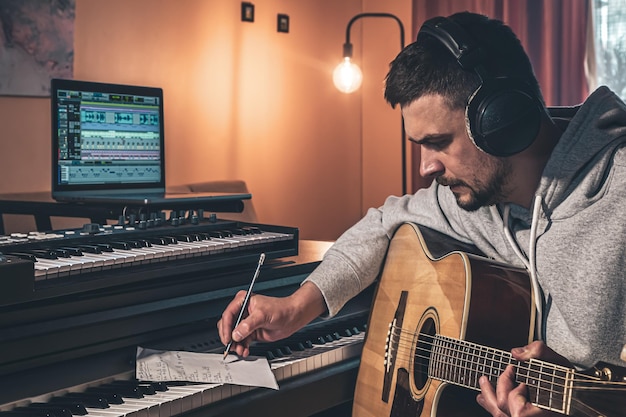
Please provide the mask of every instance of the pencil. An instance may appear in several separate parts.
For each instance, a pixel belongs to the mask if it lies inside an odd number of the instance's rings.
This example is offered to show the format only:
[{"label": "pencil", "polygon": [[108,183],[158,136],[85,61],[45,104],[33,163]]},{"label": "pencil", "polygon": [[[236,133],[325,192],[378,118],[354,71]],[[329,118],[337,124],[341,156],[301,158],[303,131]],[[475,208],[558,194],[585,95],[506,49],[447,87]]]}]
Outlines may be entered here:
[{"label": "pencil", "polygon": [[[260,268],[264,262],[265,258],[265,253],[261,253],[259,259],[256,269],[251,282],[249,286],[246,294],[240,311],[237,319],[233,328],[233,330],[238,326],[240,322],[247,307],[248,302],[251,295],[254,284],[260,272]],[[227,345],[223,354],[223,360],[228,356],[230,349],[232,345],[232,334],[231,336],[231,341]]]}]

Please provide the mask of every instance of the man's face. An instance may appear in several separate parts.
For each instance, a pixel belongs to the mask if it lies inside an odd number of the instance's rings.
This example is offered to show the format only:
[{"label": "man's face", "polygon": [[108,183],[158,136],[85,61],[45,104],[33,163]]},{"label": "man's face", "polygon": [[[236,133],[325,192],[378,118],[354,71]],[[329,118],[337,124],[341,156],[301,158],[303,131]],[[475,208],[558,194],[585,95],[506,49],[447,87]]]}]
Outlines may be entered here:
[{"label": "man's face", "polygon": [[434,179],[440,184],[449,187],[461,208],[470,211],[505,200],[510,191],[511,167],[507,160],[489,155],[478,149],[469,138],[465,124],[464,110],[450,109],[440,95],[428,95],[419,98],[408,105],[402,108],[406,132],[411,141],[420,146],[420,175],[426,178]]}]

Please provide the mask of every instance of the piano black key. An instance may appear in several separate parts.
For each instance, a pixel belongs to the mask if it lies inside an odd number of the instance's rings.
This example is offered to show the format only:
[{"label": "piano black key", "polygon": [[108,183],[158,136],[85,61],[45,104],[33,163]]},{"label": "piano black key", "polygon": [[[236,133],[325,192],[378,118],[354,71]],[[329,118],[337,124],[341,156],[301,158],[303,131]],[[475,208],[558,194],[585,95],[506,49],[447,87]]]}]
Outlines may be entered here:
[{"label": "piano black key", "polygon": [[100,396],[106,400],[110,404],[122,404],[124,401],[122,397],[118,393],[114,392],[107,392],[104,390],[100,390],[96,387],[90,387],[84,392],[89,393],[93,393]]},{"label": "piano black key", "polygon": [[54,251],[56,253],[57,257],[65,258],[69,258],[71,257],[71,253],[67,250],[62,248],[55,248]]},{"label": "piano black key", "polygon": [[125,389],[131,389],[143,394],[144,395],[153,395],[157,392],[154,386],[147,382],[146,383],[135,380],[117,380],[110,383],[109,385],[113,387],[122,387]]},{"label": "piano black key", "polygon": [[14,256],[34,262],[37,262],[37,258],[34,254],[30,253],[20,252],[12,252],[8,254]]},{"label": "piano black key", "polygon": [[60,405],[70,410],[73,415],[86,415],[87,411],[85,405],[81,402],[75,399],[68,398],[64,397],[54,397],[50,399],[50,402],[56,405]]},{"label": "piano black key", "polygon": [[43,411],[33,410],[29,412],[15,409],[10,411],[4,411],[0,412],[0,417],[51,417],[48,412]]},{"label": "piano black key", "polygon": [[74,402],[82,405],[85,407],[97,408],[104,409],[109,407],[109,403],[102,396],[94,395],[88,395],[85,393],[68,393],[63,396],[58,398],[63,398],[71,402]]},{"label": "piano black key", "polygon": [[66,251],[72,255],[70,256],[83,256],[82,250],[76,247],[63,247],[59,249],[61,249]]},{"label": "piano black key", "polygon": [[149,383],[139,383],[138,386],[139,390],[145,395],[155,395],[157,392],[156,388],[151,384]]},{"label": "piano black key", "polygon": [[52,404],[35,402],[28,405],[28,408],[52,410],[58,417],[73,417],[70,409],[66,407],[57,405],[56,406]]},{"label": "piano black key", "polygon": [[26,407],[18,407],[11,410],[12,411],[20,414],[24,417],[29,417],[33,416],[42,417],[61,417],[53,412],[55,411],[47,409],[30,409]]},{"label": "piano black key", "polygon": [[131,250],[133,246],[132,246],[130,242],[120,241],[113,241],[109,243],[110,245],[113,249],[126,250]]},{"label": "piano black key", "polygon": [[99,248],[103,252],[113,252],[114,250],[114,249],[111,244],[107,243],[96,243],[95,246]]},{"label": "piano black key", "polygon": [[82,250],[84,252],[98,254],[102,253],[102,248],[96,245],[81,245],[77,247]]},{"label": "piano black key", "polygon": [[180,242],[192,242],[197,240],[190,235],[178,235],[173,237]]},{"label": "piano black key", "polygon": [[149,384],[153,386],[156,392],[164,392],[168,390],[167,385],[166,383],[162,382],[149,382]]},{"label": "piano black key", "polygon": [[168,241],[163,237],[152,237],[147,240],[152,244],[161,245],[167,245],[168,243]]},{"label": "piano black key", "polygon": [[58,256],[54,250],[48,249],[37,249],[36,250],[32,250],[28,251],[30,252],[36,256],[36,257],[46,259],[58,259]]},{"label": "piano black key", "polygon": [[136,398],[143,398],[143,394],[140,389],[136,386],[125,386],[119,385],[119,386],[111,384],[106,385],[98,386],[98,390],[105,392],[114,392],[119,395],[123,397]]}]

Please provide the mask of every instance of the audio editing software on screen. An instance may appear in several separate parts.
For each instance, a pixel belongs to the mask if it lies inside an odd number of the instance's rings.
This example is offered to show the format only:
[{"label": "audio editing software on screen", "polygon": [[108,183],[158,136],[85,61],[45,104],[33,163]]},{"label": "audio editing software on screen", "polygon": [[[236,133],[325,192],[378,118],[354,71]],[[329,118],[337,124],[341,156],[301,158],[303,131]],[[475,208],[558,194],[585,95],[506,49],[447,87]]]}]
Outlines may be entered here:
[{"label": "audio editing software on screen", "polygon": [[58,165],[57,180],[59,184],[72,185],[127,183],[158,183],[161,178],[161,161],[162,155],[161,142],[159,97],[83,91],[59,90],[57,94],[58,144]]}]

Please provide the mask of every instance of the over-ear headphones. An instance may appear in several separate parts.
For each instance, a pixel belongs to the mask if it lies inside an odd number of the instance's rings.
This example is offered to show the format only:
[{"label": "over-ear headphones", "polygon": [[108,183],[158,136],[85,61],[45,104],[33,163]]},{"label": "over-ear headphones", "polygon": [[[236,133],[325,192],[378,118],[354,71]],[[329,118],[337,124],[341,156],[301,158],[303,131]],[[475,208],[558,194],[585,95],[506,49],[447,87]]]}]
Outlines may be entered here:
[{"label": "over-ear headphones", "polygon": [[446,47],[464,70],[475,71],[482,82],[470,97],[465,111],[466,125],[470,137],[478,148],[489,154],[500,157],[511,156],[527,148],[534,140],[539,130],[543,106],[528,84],[520,79],[509,77],[494,77],[488,74],[483,64],[484,52],[473,38],[459,24],[445,17],[436,17],[425,22],[418,33],[418,39],[421,34],[430,35]]}]

